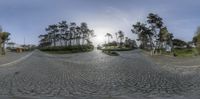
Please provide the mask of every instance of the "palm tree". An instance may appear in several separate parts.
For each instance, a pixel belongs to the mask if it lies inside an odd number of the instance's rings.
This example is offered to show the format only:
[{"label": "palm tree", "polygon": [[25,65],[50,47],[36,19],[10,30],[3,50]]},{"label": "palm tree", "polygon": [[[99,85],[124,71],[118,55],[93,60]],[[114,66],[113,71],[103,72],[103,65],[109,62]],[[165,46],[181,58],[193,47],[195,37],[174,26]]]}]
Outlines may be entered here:
[{"label": "palm tree", "polygon": [[111,33],[106,33],[105,38],[106,36],[108,40],[107,44],[111,43],[110,42],[110,38],[111,40],[113,38]]}]

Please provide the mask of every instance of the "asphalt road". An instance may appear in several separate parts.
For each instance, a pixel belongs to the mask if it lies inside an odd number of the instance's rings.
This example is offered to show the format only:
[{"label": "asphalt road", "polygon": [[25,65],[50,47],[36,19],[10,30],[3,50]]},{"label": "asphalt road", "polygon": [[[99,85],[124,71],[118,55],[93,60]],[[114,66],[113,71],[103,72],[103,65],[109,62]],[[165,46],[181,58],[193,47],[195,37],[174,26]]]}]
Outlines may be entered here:
[{"label": "asphalt road", "polygon": [[187,97],[195,97],[199,98],[200,80],[199,74],[196,73],[192,74],[182,74],[174,72],[167,71],[154,63],[149,57],[143,55],[139,50],[124,52],[120,52],[120,56],[109,56],[104,54],[99,51],[95,51],[86,53],[71,54],[63,55],[50,55],[39,51],[35,51],[31,56],[24,60],[16,64],[11,65],[0,68],[0,96],[22,97],[74,97],[71,99],[77,99],[81,97],[94,97],[90,99],[93,99],[99,97],[108,97],[108,99],[123,99],[121,98],[113,98],[116,97],[122,97],[125,99],[129,99],[136,98],[141,99],[141,97],[146,98],[167,98],[180,97],[180,99]]}]

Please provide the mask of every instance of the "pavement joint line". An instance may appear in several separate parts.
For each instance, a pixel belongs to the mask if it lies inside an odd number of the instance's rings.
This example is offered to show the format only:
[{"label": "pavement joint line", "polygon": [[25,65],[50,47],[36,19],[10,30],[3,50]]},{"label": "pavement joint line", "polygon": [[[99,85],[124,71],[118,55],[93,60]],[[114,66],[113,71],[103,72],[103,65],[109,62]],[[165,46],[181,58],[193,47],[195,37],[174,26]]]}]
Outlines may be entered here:
[{"label": "pavement joint line", "polygon": [[11,62],[3,64],[0,65],[0,67],[3,67],[15,64],[20,62],[26,59],[32,55],[35,51],[32,52],[27,55],[23,57],[21,57],[21,58]]}]

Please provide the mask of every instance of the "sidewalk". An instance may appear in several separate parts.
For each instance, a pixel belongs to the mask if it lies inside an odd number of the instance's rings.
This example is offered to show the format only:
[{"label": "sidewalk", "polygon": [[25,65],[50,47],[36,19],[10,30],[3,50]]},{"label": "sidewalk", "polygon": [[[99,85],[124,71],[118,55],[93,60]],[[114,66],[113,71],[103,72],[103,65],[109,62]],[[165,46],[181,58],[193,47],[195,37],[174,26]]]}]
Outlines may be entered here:
[{"label": "sidewalk", "polygon": [[7,52],[5,56],[0,56],[0,65],[12,62],[21,58],[29,54],[30,53],[32,52],[24,52],[20,53],[12,52]]}]

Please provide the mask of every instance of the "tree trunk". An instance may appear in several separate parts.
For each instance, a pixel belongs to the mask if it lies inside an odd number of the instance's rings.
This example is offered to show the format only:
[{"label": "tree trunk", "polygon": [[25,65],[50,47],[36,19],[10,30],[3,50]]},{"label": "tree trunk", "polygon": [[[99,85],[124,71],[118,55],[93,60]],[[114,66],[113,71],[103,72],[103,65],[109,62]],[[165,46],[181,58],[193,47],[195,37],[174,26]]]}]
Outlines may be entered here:
[{"label": "tree trunk", "polygon": [[2,39],[0,37],[0,55],[3,55],[2,43]]},{"label": "tree trunk", "polygon": [[54,48],[56,45],[56,41],[57,40],[53,39],[53,44]]},{"label": "tree trunk", "polygon": [[61,39],[60,42],[60,46],[63,46],[62,41]]},{"label": "tree trunk", "polygon": [[6,51],[5,53],[5,41],[3,44],[2,51],[2,55],[5,55]]},{"label": "tree trunk", "polygon": [[82,45],[86,44],[85,43],[85,37],[83,37],[83,41],[82,42],[83,44]]},{"label": "tree trunk", "polygon": [[2,44],[0,44],[0,55],[3,55]]}]

